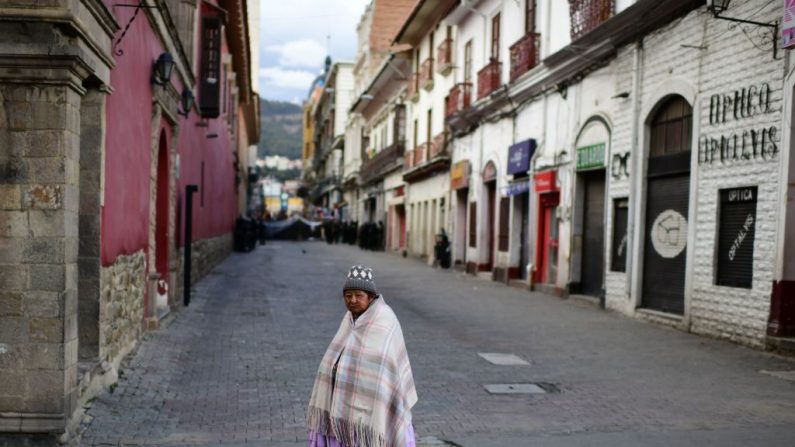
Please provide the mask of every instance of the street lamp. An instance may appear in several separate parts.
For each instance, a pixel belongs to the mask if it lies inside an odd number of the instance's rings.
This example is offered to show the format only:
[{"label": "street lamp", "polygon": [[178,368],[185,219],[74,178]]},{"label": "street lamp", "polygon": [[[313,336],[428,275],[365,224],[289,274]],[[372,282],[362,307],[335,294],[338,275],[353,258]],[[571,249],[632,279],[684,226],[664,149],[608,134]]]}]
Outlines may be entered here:
[{"label": "street lamp", "polygon": [[187,118],[194,104],[195,99],[193,94],[190,89],[185,88],[182,92],[181,97],[181,105],[183,110],[181,111],[178,110],[178,114],[179,114]]},{"label": "street lamp", "polygon": [[161,54],[153,65],[152,82],[155,84],[163,86],[170,82],[171,75],[175,66],[175,62],[171,54],[167,52]]},{"label": "street lamp", "polygon": [[744,24],[755,25],[761,27],[770,28],[771,32],[771,39],[773,47],[773,58],[776,59],[777,57],[778,41],[778,22],[768,23],[722,16],[720,15],[728,9],[731,0],[708,0],[707,10],[711,12],[715,18]]},{"label": "street lamp", "polygon": [[717,18],[719,14],[725,11],[729,6],[730,0],[709,0],[707,8]]}]

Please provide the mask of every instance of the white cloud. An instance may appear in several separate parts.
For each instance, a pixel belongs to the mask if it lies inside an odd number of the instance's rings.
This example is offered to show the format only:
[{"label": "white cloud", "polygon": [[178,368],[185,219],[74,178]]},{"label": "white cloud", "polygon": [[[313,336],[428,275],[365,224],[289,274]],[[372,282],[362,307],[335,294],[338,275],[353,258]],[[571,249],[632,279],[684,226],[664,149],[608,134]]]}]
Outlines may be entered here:
[{"label": "white cloud", "polygon": [[309,71],[303,70],[294,70],[284,69],[280,67],[270,67],[259,69],[259,77],[269,86],[279,88],[291,89],[308,90],[312,82],[317,75]]},{"label": "white cloud", "polygon": [[316,67],[321,66],[326,55],[327,51],[325,47],[316,41],[311,39],[300,39],[291,41],[278,45],[270,45],[266,47],[266,51],[278,54],[278,64],[283,67]]}]

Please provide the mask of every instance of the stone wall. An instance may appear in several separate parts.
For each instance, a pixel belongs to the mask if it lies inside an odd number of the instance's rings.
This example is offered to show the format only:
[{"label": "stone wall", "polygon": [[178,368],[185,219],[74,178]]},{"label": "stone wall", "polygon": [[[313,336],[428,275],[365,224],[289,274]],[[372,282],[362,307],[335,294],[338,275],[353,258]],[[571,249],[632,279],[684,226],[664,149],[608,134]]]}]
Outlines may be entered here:
[{"label": "stone wall", "polygon": [[80,94],[67,85],[39,86],[0,82],[0,378],[0,432],[18,431],[37,432],[62,430],[66,420],[76,406],[78,349],[77,318],[78,197],[79,171]]},{"label": "stone wall", "polygon": [[145,258],[144,251],[142,250],[134,254],[119,257],[113,265],[101,269],[100,278],[101,290],[99,299],[100,309],[100,358],[116,364],[129,352],[141,336],[144,311],[145,269]]},{"label": "stone wall", "polygon": [[[223,235],[212,238],[208,238],[193,242],[191,256],[191,284],[194,285],[202,278],[209,274],[212,269],[226,258],[233,251],[233,236],[231,232]],[[174,282],[170,288],[175,291],[174,298],[175,303],[182,303],[183,291],[183,283],[184,247],[180,247],[178,251],[177,270],[171,276]]]}]

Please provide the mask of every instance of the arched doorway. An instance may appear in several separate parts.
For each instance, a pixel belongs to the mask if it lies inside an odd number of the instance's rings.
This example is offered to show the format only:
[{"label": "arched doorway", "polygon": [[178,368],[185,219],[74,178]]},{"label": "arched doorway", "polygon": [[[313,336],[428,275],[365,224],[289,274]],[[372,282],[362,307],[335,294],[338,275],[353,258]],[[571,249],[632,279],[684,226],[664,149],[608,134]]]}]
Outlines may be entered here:
[{"label": "arched doorway", "polygon": [[676,314],[684,314],[685,277],[688,231],[688,220],[692,124],[692,108],[683,97],[676,95],[667,98],[658,106],[650,121],[650,133],[648,157],[646,203],[644,238],[643,284],[641,305],[645,308]]},{"label": "arched doorway", "polygon": [[166,132],[161,130],[158,149],[156,189],[155,243],[155,269],[159,276],[156,293],[156,312],[161,313],[168,305],[168,297],[169,249],[168,237],[169,215],[169,155]]},{"label": "arched doorway", "polygon": [[574,244],[572,276],[575,280],[572,285],[573,292],[596,297],[604,297],[605,261],[605,225],[606,177],[606,154],[610,154],[610,129],[605,118],[598,115],[588,119],[580,131],[576,141],[576,181],[574,226],[573,231],[575,240],[580,242]]}]

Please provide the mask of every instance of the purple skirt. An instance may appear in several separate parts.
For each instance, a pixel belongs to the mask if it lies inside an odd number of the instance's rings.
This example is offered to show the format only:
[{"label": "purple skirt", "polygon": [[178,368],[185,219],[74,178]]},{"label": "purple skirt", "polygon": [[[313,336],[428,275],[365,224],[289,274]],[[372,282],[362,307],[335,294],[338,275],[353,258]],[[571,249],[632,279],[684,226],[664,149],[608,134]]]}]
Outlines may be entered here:
[{"label": "purple skirt", "polygon": [[[346,446],[332,436],[327,436],[314,432],[309,432],[309,436],[308,447],[356,447],[354,446]],[[406,431],[406,436],[407,442],[406,447],[416,447],[415,433],[412,425],[410,423]]]}]

